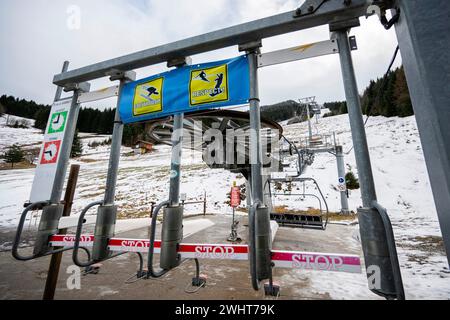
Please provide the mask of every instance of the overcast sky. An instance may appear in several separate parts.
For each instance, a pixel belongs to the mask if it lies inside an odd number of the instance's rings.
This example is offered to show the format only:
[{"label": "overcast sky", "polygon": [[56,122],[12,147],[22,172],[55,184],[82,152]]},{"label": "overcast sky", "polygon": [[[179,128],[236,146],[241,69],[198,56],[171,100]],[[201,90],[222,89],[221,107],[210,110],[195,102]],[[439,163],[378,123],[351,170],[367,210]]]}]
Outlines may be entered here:
[{"label": "overcast sky", "polygon": [[[82,0],[0,0],[0,94],[8,94],[27,99],[32,99],[39,103],[51,104],[56,89],[52,83],[53,75],[59,73],[64,60],[69,60],[71,69],[77,68],[130,53],[241,23],[293,10],[304,1],[258,0]],[[338,56],[334,55],[260,69],[260,91],[262,103],[267,104],[309,96],[316,96],[319,102],[343,100],[344,94]],[[352,30],[352,35],[356,35],[359,48],[353,55],[360,93],[371,80],[382,76],[388,65],[397,43],[395,32],[385,30],[374,15],[368,19],[361,18],[361,27]],[[266,52],[329,39],[328,26],[323,26],[264,40],[262,51]],[[194,56],[192,61],[200,63],[238,56],[237,46],[221,50]],[[166,66],[162,64],[138,70],[138,79],[166,70]],[[73,24],[73,4],[80,10],[80,29],[68,28]],[[109,86],[107,78],[92,83],[94,89]],[[93,104],[92,107],[115,106],[114,99]],[[394,66],[401,64],[400,56]]]}]

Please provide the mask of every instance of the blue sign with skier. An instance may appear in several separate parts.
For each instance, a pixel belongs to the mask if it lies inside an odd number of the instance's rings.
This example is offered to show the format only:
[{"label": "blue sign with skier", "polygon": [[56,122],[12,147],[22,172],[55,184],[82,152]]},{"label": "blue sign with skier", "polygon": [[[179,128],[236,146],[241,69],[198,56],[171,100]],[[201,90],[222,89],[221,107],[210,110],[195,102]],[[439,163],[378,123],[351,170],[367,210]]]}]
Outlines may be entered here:
[{"label": "blue sign with skier", "polygon": [[131,123],[145,121],[160,118],[179,113],[186,113],[199,110],[217,108],[234,105],[246,104],[249,99],[250,86],[248,56],[241,56],[234,59],[182,67],[160,74],[125,84],[121,94],[119,108],[121,118],[124,123]]}]

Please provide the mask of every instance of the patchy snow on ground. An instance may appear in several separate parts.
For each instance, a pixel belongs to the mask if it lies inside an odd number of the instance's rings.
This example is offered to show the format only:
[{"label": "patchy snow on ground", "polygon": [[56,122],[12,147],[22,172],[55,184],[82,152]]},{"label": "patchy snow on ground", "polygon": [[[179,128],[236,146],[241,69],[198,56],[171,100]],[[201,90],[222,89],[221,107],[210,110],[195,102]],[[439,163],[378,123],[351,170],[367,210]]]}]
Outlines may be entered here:
[{"label": "patchy snow on ground", "polygon": [[[416,123],[414,117],[398,118],[371,117],[367,125],[366,129],[371,156],[372,166],[379,202],[390,211],[397,211],[393,214],[393,219],[399,222],[421,222],[414,224],[414,228],[419,228],[422,233],[436,235],[440,234],[435,207]],[[332,187],[337,185],[337,166],[335,156],[325,153],[315,156],[314,164],[306,170],[305,176],[314,178],[318,181],[326,196],[331,211],[340,211],[340,194]],[[346,168],[357,174],[356,163],[353,150],[350,128],[347,114],[323,119],[317,124],[313,124],[313,132],[317,129],[322,134],[335,132],[338,143],[344,147]],[[287,138],[297,138],[296,132],[304,132],[308,129],[306,123],[290,125],[286,131]],[[349,205],[351,210],[355,210],[361,203],[359,191],[350,191]],[[408,229],[414,234],[414,230]]]},{"label": "patchy snow on ground", "polygon": [[[441,234],[416,122],[414,117],[398,118],[372,117],[367,124],[366,129],[378,199],[379,203],[387,208],[394,228],[407,298],[416,299],[427,298],[450,299],[450,277],[447,260],[443,250]],[[334,156],[330,154],[316,155],[314,164],[306,170],[305,176],[316,178],[324,193],[331,211],[340,211],[340,195],[334,188],[337,184],[337,164]],[[341,115],[320,120],[318,125],[313,122],[313,131],[323,134],[336,132],[338,143],[344,147],[346,167],[357,173],[348,115]],[[311,286],[318,290],[325,290],[330,284],[330,292],[341,292],[338,297],[348,297],[350,293],[340,286],[338,282],[330,280],[337,276],[326,274],[330,281],[323,281]],[[314,206],[311,201],[298,201],[299,199],[283,197],[279,203],[292,208]],[[297,138],[296,132],[304,132],[308,130],[306,122],[289,126],[286,135],[290,138]],[[350,191],[349,208],[354,211],[361,205],[360,191]],[[355,291],[349,296],[357,299],[359,295],[355,285]],[[306,186],[307,191],[314,192],[314,186]],[[321,274],[318,278],[325,280]]]},{"label": "patchy snow on ground", "polygon": [[[378,200],[388,210],[394,228],[407,298],[416,299],[450,299],[450,278],[435,208],[416,123],[414,117],[402,118],[371,117],[366,127]],[[154,151],[146,155],[135,154],[131,148],[122,148],[121,158],[116,191],[120,218],[133,218],[149,216],[151,201],[160,202],[168,198],[171,147],[161,145],[155,147]],[[201,154],[184,150],[181,192],[187,194],[188,201],[202,200],[206,193],[208,213],[231,214],[231,210],[225,202],[233,180],[242,185],[245,181],[243,177],[224,170],[211,170],[202,162]],[[109,155],[109,145],[92,148],[88,145],[94,141],[103,142],[110,137],[91,134],[80,134],[83,144],[83,156],[70,162],[82,165],[73,208],[73,216],[77,215],[87,203],[103,199]],[[308,278],[310,292],[327,294],[333,299],[373,299],[377,297],[368,291],[364,275],[357,277],[345,274],[329,274],[299,271],[285,276],[279,280],[289,282],[289,276]],[[11,227],[16,225],[24,202],[28,200],[35,169],[21,170],[0,171],[0,227]],[[316,179],[326,198],[330,211],[340,211],[340,194],[337,190],[337,167],[334,155],[325,153],[316,155],[313,165],[306,170],[305,176]],[[322,134],[335,132],[337,141],[344,147],[346,167],[357,174],[348,116],[342,115],[320,119],[318,124],[313,120],[313,130]],[[25,144],[42,140],[42,135],[34,130],[15,129],[11,131],[0,124],[0,146],[14,143]],[[317,200],[305,199],[300,196],[281,196],[274,199],[275,206],[286,206],[293,209],[306,209],[310,207],[318,208]],[[286,137],[297,139],[307,135],[308,127],[307,123],[284,126]],[[349,204],[352,211],[356,211],[361,202],[359,190],[350,192]],[[352,226],[352,235],[347,240],[350,247],[360,246],[353,234],[358,234],[358,226]],[[187,213],[203,213],[203,203],[186,206]],[[317,194],[314,186],[306,184],[305,191]],[[299,193],[304,190],[301,186],[294,186],[293,193]]]},{"label": "patchy snow on ground", "polygon": [[[33,128],[34,120],[27,119],[10,115],[4,115],[0,117],[0,154],[5,152],[5,149],[12,145],[16,143],[24,147],[24,149],[37,145],[41,143],[43,139],[43,134],[41,130]],[[26,123],[29,129],[14,128],[12,127],[16,121],[20,124],[22,123]],[[8,122],[9,126],[7,124],[7,120]]]}]

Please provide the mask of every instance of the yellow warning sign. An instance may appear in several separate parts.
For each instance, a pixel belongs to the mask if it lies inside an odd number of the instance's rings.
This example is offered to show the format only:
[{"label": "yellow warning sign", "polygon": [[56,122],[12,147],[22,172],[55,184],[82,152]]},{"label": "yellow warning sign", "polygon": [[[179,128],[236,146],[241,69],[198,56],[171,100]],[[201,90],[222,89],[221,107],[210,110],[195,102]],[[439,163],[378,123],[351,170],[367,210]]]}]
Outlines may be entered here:
[{"label": "yellow warning sign", "polygon": [[191,73],[190,86],[189,90],[190,96],[190,105],[193,106],[224,101],[228,101],[229,97],[228,82],[228,73],[227,64],[210,68],[194,70]]},{"label": "yellow warning sign", "polygon": [[137,85],[134,92],[133,106],[133,116],[139,116],[152,113],[159,112],[163,110],[163,86],[164,78],[162,77]]}]

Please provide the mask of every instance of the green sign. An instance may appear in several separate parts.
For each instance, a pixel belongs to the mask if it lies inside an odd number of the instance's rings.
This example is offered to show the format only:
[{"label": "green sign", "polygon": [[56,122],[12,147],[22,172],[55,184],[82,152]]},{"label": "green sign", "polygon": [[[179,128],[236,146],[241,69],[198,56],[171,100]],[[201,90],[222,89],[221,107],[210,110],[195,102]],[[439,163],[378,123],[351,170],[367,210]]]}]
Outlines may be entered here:
[{"label": "green sign", "polygon": [[63,132],[64,131],[67,120],[68,111],[63,111],[65,112],[59,112],[52,114],[48,132],[50,134]]}]

